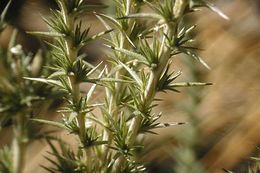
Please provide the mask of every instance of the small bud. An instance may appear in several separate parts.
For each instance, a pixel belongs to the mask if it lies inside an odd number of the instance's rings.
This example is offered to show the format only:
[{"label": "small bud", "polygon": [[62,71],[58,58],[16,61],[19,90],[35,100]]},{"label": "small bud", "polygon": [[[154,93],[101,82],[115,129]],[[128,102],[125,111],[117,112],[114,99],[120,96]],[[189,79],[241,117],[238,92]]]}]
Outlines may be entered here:
[{"label": "small bud", "polygon": [[22,46],[19,44],[17,45],[16,46],[11,48],[10,51],[11,53],[15,55],[19,55],[23,54]]},{"label": "small bud", "polygon": [[150,65],[151,69],[156,69],[158,65],[154,63],[153,63]]},{"label": "small bud", "polygon": [[86,121],[85,122],[85,127],[88,128],[92,127],[93,122],[88,120]]}]

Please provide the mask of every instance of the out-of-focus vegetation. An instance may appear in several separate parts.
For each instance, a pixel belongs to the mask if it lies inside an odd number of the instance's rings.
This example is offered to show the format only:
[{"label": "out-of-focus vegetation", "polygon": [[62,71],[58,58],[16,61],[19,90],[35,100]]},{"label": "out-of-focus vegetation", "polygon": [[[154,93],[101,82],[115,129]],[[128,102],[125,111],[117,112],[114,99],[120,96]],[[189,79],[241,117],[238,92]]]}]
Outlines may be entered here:
[{"label": "out-of-focus vegetation", "polygon": [[[190,172],[195,173],[211,173],[224,172],[222,168],[238,173],[250,172],[247,167],[251,166],[251,172],[257,172],[258,160],[250,161],[249,157],[257,155],[257,147],[260,143],[259,133],[260,129],[260,111],[259,107],[260,99],[260,58],[260,19],[259,4],[258,0],[245,1],[241,0],[233,1],[223,1],[216,1],[216,5],[220,8],[229,16],[230,20],[226,21],[219,18],[214,14],[206,10],[199,12],[194,19],[198,24],[199,36],[198,46],[205,49],[199,53],[213,69],[209,72],[189,64],[184,59],[178,61],[185,76],[189,76],[188,80],[202,79],[213,82],[214,85],[206,89],[182,89],[180,94],[175,95],[174,97],[163,94],[159,95],[165,99],[160,109],[167,114],[166,121],[186,121],[190,124],[159,131],[165,135],[151,136],[151,141],[157,141],[155,146],[151,146],[149,153],[145,159],[151,161],[150,172],[159,173],[173,172],[180,173]],[[13,26],[9,26],[1,35],[0,42],[1,46],[7,48],[13,28],[18,27],[20,31],[16,42],[22,44],[25,50],[35,53],[42,44],[39,39],[25,33],[25,31],[48,30],[39,17],[39,13],[45,16],[49,15],[48,8],[56,5],[51,1],[39,1],[26,0],[22,1],[14,1],[6,18]],[[29,144],[27,159],[32,161],[26,166],[26,172],[44,172],[43,168],[40,171],[38,165],[46,162],[43,157],[49,149],[44,143],[34,142]],[[84,50],[92,57],[98,57],[103,58],[97,48],[101,45],[97,41]],[[96,33],[103,30],[102,25],[91,15],[87,15],[86,20],[87,26],[91,23],[95,28]],[[6,144],[10,144],[10,130],[5,130],[0,132],[1,139],[0,144],[1,148]],[[63,136],[66,141],[72,140],[63,131],[56,136]],[[0,2],[2,10],[6,4],[5,0]]]}]

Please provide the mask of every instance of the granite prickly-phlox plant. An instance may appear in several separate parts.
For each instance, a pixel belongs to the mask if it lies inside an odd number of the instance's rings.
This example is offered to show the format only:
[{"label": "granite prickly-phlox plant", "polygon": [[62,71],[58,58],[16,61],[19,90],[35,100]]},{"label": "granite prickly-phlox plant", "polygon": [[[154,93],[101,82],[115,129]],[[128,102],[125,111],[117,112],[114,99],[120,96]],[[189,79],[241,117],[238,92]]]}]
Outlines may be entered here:
[{"label": "granite prickly-phlox plant", "polygon": [[[63,122],[51,122],[44,120],[34,120],[58,126],[78,136],[79,142],[78,155],[65,149],[63,154],[70,159],[71,163],[59,156],[58,152],[53,148],[54,152],[58,159],[58,163],[55,168],[47,168],[51,171],[57,170],[64,172],[68,165],[72,171],[79,172],[145,172],[145,167],[138,158],[136,151],[145,146],[138,136],[143,136],[147,133],[153,133],[153,129],[166,127],[178,124],[179,123],[162,123],[158,122],[161,115],[153,112],[155,105],[155,97],[157,92],[176,91],[176,87],[187,86],[198,86],[207,85],[211,83],[173,83],[180,73],[170,72],[170,59],[183,53],[197,60],[208,69],[210,67],[196,54],[195,49],[190,43],[193,39],[188,37],[194,26],[186,26],[182,22],[183,17],[194,11],[194,8],[201,6],[208,6],[217,11],[205,1],[172,0],[152,1],[115,0],[116,14],[110,15],[99,13],[94,13],[104,25],[107,31],[93,36],[89,36],[89,28],[85,31],[78,19],[83,12],[89,11],[91,6],[86,5],[80,0],[73,1],[57,0],[60,9],[52,11],[52,17],[45,20],[50,28],[50,32],[37,34],[54,37],[54,41],[48,44],[52,49],[52,54],[57,63],[52,68],[54,73],[47,78],[27,78],[33,80],[48,83],[65,92],[64,99],[68,104],[60,110],[63,116]],[[79,54],[80,48],[97,38],[107,33],[109,34],[104,38],[106,47],[110,49],[107,63],[104,67],[101,62],[95,66],[89,64],[84,56]],[[93,92],[100,87],[104,90],[104,99],[99,102],[92,102]],[[79,85],[86,82],[92,85],[86,94],[82,93]],[[151,12],[142,12],[143,5],[149,7]],[[93,109],[100,109],[101,116],[94,113]]]},{"label": "granite prickly-phlox plant", "polygon": [[[66,130],[69,134],[77,135],[78,145],[77,151],[70,149],[69,145],[60,142],[61,152],[56,148],[51,140],[47,140],[52,149],[52,153],[57,159],[46,158],[53,164],[52,168],[41,165],[50,172],[105,173],[147,172],[146,167],[138,155],[141,150],[145,148],[144,141],[148,133],[154,133],[153,129],[166,128],[183,123],[164,123],[159,121],[163,113],[157,113],[153,110],[161,102],[155,95],[160,92],[178,91],[177,87],[201,86],[208,85],[212,83],[190,82],[175,83],[175,79],[182,73],[171,71],[171,60],[184,54],[197,61],[207,68],[210,68],[196,53],[197,48],[192,45],[193,39],[189,34],[196,26],[187,26],[183,20],[186,15],[190,15],[200,7],[208,7],[223,17],[228,18],[214,6],[206,1],[200,0],[115,0],[111,2],[115,8],[115,14],[106,14],[94,12],[95,9],[104,7],[104,5],[88,5],[84,0],[56,0],[59,8],[51,11],[51,18],[43,18],[50,30],[46,32],[30,32],[32,34],[50,38],[47,44],[51,50],[52,59],[55,63],[48,67],[52,72],[49,76],[39,78],[24,76],[25,79],[34,83],[45,83],[63,93],[64,106],[59,111],[62,117],[62,122],[39,119],[31,119],[35,122],[48,124]],[[86,54],[80,54],[80,50],[94,40],[102,37],[104,44],[103,50],[107,52],[107,59],[95,65],[89,63]],[[105,31],[91,36],[89,31],[94,28],[84,28],[82,23],[85,22],[81,15],[87,12],[93,12],[104,26]],[[103,98],[98,100],[93,97],[96,90],[103,91]],[[91,87],[86,91],[81,89],[82,83],[88,83]],[[150,8],[143,12],[144,7]]]}]

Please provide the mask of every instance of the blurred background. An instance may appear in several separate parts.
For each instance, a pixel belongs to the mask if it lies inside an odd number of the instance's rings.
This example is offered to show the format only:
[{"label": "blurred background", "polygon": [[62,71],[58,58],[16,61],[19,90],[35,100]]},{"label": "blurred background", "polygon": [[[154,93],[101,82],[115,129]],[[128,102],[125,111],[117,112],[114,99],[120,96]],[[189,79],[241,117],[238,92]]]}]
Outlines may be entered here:
[{"label": "blurred background", "polygon": [[[201,88],[180,89],[181,93],[161,94],[157,96],[164,99],[157,111],[162,111],[165,115],[160,121],[164,122],[175,121],[189,123],[184,125],[157,131],[161,135],[150,135],[147,143],[148,147],[144,160],[148,162],[149,173],[165,173],[169,172],[182,173],[216,173],[223,172],[222,168],[228,169],[238,173],[246,172],[250,164],[249,157],[257,155],[256,147],[260,144],[260,31],[260,0],[217,0],[212,2],[225,13],[229,16],[230,20],[224,20],[214,13],[207,9],[198,12],[189,22],[197,25],[196,33],[197,43],[204,50],[200,52],[201,57],[212,67],[210,71],[205,69],[195,62],[184,56],[173,61],[173,68],[183,72],[180,81],[192,81],[211,82],[215,85]],[[35,53],[42,44],[41,40],[33,36],[26,34],[26,31],[46,31],[48,28],[41,18],[41,15],[47,17],[49,13],[49,8],[55,8],[56,6],[53,0],[14,0],[7,14],[7,20],[10,25],[0,36],[0,46],[6,49],[8,44],[13,28],[19,28],[18,41],[26,51]],[[45,162],[44,156],[48,150],[47,144],[42,141],[30,143],[27,159],[31,160],[26,167],[26,173],[45,172],[39,165]],[[89,61],[94,63],[99,61],[103,56],[99,49],[102,43],[96,42],[83,49],[89,56]],[[91,14],[85,16],[83,20],[87,26],[92,26],[91,33],[97,33],[103,30],[102,26],[95,16]],[[9,128],[0,132],[0,147],[11,142],[11,137]],[[49,110],[47,117],[52,118],[56,117],[55,110]],[[2,11],[8,0],[0,0],[0,7]],[[63,139],[69,138],[66,133],[61,133]],[[93,0],[88,3],[97,3]]]}]

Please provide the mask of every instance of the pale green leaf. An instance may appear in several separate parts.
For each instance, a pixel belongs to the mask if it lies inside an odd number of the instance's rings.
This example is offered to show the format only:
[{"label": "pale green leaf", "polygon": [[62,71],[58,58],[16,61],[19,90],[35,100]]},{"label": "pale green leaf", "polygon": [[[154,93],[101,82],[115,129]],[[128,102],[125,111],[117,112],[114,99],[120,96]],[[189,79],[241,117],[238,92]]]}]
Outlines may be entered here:
[{"label": "pale green leaf", "polygon": [[2,21],[4,21],[6,15],[12,1],[13,0],[10,0],[5,7],[1,14],[0,19]]},{"label": "pale green leaf", "polygon": [[203,1],[207,7],[216,13],[221,17],[227,20],[229,20],[229,17],[225,14],[213,4],[205,0],[203,0]]},{"label": "pale green leaf", "polygon": [[143,55],[136,53],[132,51],[127,50],[127,49],[115,47],[108,45],[104,45],[114,50],[125,54],[126,55],[130,56],[134,58],[135,58],[141,62],[145,64],[149,64],[146,62],[146,59]]},{"label": "pale green leaf", "polygon": [[159,19],[159,20],[163,18],[159,15],[154,13],[136,13],[134,14],[130,14],[130,15],[118,18],[119,19],[125,19],[134,18],[138,18],[143,19],[144,18],[155,19]]},{"label": "pale green leaf", "polygon": [[66,35],[54,32],[27,32],[28,34],[35,35],[43,37],[51,37],[49,38],[56,37],[63,37]]},{"label": "pale green leaf", "polygon": [[57,71],[53,73],[49,76],[48,77],[49,79],[52,78],[64,76],[66,75],[66,72],[64,71]]},{"label": "pale green leaf", "polygon": [[153,128],[163,128],[170,127],[178,125],[183,125],[188,123],[186,122],[173,122],[169,123],[160,123]]},{"label": "pale green leaf", "polygon": [[256,157],[250,157],[251,160],[252,158],[252,160],[260,162],[260,158]]},{"label": "pale green leaf", "polygon": [[212,83],[208,83],[196,82],[182,82],[178,83],[173,83],[168,86],[173,87],[186,87],[201,86],[212,85]]},{"label": "pale green leaf", "polygon": [[196,60],[198,61],[204,66],[208,69],[210,70],[211,68],[209,66],[201,57],[189,50],[184,48],[179,48],[180,51],[190,56]]},{"label": "pale green leaf", "polygon": [[112,23],[123,35],[133,47],[135,47],[134,43],[133,43],[126,33],[123,29],[118,21],[112,17],[104,14],[95,14],[97,15],[104,18],[105,19]]},{"label": "pale green leaf", "polygon": [[67,129],[65,125],[62,123],[48,120],[40,119],[29,119],[32,121],[45,124],[53,126],[64,129]]},{"label": "pale green leaf", "polygon": [[49,84],[63,88],[63,86],[60,81],[50,79],[40,78],[34,78],[24,77],[24,79],[35,81],[44,83]]},{"label": "pale green leaf", "polygon": [[125,80],[121,79],[109,78],[100,78],[100,81],[109,82],[115,82],[128,83],[133,83],[133,81]]},{"label": "pale green leaf", "polygon": [[142,81],[139,77],[137,73],[133,70],[131,69],[126,65],[121,62],[119,62],[128,72],[134,79],[141,88],[143,85]]}]

